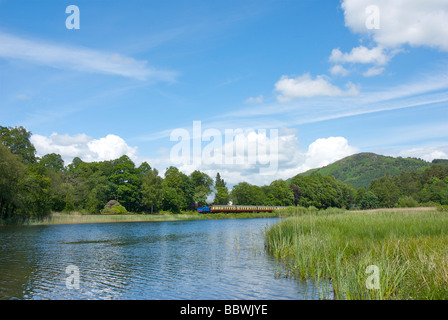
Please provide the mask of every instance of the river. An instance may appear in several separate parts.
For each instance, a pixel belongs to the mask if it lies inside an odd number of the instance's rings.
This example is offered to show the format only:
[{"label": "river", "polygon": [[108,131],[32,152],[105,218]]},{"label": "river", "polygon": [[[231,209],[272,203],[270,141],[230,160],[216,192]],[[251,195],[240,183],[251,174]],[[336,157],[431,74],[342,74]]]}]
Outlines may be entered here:
[{"label": "river", "polygon": [[279,218],[260,218],[255,219],[238,219],[162,222],[138,222],[9,227],[0,227],[0,299],[75,300],[97,299],[142,300],[234,300],[266,299],[275,300],[320,299],[320,291],[310,283],[284,276],[282,264],[264,252],[263,233],[266,228],[278,222]]}]

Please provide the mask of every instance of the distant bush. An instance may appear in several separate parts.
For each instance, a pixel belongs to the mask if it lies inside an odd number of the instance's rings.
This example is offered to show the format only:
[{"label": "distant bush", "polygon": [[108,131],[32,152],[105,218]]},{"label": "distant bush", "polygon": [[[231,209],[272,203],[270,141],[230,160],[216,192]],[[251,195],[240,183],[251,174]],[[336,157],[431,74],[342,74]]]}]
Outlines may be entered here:
[{"label": "distant bush", "polygon": [[437,205],[437,210],[440,211],[447,212],[448,210],[448,205]]},{"label": "distant bush", "polygon": [[309,206],[307,209],[308,213],[315,213],[319,212],[319,209],[314,206]]},{"label": "distant bush", "polygon": [[413,197],[409,196],[403,196],[399,198],[398,202],[398,206],[401,207],[418,207],[419,205],[418,201],[416,201]]},{"label": "distant bush", "polygon": [[371,209],[375,209],[379,207],[379,202],[378,198],[373,192],[369,191],[367,191],[364,195],[361,201],[360,205],[362,210]]},{"label": "distant bush", "polygon": [[334,208],[329,208],[325,210],[320,210],[317,208],[313,206],[308,207],[300,206],[289,206],[288,208],[273,210],[276,212],[280,214],[300,215],[315,214],[320,212],[324,212],[327,210],[332,209],[336,209]]},{"label": "distant bush", "polygon": [[101,210],[101,214],[124,214],[128,212],[125,207],[121,205],[118,201],[114,200],[110,200],[105,206],[103,210]]},{"label": "distant bush", "polygon": [[427,201],[429,202],[420,203],[419,206],[422,207],[437,207],[438,203],[437,203],[433,201]]}]

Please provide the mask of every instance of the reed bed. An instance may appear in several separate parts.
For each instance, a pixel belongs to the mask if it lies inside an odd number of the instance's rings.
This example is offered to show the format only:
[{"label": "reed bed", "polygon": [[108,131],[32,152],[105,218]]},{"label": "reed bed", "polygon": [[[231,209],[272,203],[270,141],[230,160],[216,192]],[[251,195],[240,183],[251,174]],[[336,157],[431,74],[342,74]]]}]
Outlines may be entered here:
[{"label": "reed bed", "polygon": [[180,214],[180,215],[165,214],[155,215],[145,215],[129,214],[111,215],[91,214],[69,213],[54,213],[49,216],[42,219],[38,219],[29,221],[28,224],[33,225],[46,225],[69,224],[98,223],[130,222],[160,221],[165,221],[188,220],[189,216]]},{"label": "reed bed", "polygon": [[[290,274],[303,279],[311,279],[316,283],[331,283],[331,296],[337,299],[401,299],[448,299],[448,213],[425,209],[424,210],[400,210],[365,212],[354,212],[338,210],[321,211],[303,210],[294,217],[288,218],[266,231],[265,244],[267,251],[285,262]],[[372,271],[369,266],[376,266],[377,272]],[[376,274],[377,278],[370,277]]]}]

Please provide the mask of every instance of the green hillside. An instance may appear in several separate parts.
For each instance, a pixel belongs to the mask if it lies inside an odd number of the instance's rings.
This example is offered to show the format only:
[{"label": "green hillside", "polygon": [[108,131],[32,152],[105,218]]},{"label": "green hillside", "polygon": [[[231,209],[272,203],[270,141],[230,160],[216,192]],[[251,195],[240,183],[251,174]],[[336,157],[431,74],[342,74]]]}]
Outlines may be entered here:
[{"label": "green hillside", "polygon": [[431,163],[420,159],[399,157],[397,158],[370,153],[359,153],[337,161],[327,166],[320,168],[310,170],[300,174],[300,175],[307,176],[315,173],[319,173],[324,176],[329,174],[333,176],[337,179],[346,183],[350,183],[357,187],[367,187],[373,179],[380,178],[388,173],[391,175],[396,175],[403,171],[421,171],[431,166]]}]

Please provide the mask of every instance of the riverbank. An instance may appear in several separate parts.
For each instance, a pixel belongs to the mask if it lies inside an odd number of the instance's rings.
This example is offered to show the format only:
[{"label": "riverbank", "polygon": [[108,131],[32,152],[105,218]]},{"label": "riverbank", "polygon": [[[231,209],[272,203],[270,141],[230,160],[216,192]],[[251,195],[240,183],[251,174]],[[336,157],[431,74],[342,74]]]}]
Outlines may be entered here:
[{"label": "riverbank", "polygon": [[196,212],[185,212],[178,214],[167,213],[153,214],[123,214],[113,215],[91,214],[83,214],[75,212],[71,213],[64,213],[54,212],[47,217],[38,220],[36,219],[25,222],[24,225],[47,225],[70,224],[99,223],[133,222],[146,222],[169,221],[203,220],[208,219],[255,218],[277,217],[284,216],[290,216],[290,213],[281,214],[280,212],[275,212],[271,213],[267,212],[263,213],[228,213],[206,214],[199,214]]},{"label": "riverbank", "polygon": [[333,290],[332,295],[338,299],[448,299],[448,251],[446,247],[448,240],[448,216],[446,212],[426,208],[394,209],[357,212],[352,211],[306,214],[286,219],[269,229],[264,237],[267,251],[284,261],[290,275],[304,279],[310,279],[322,283],[330,283]]}]

